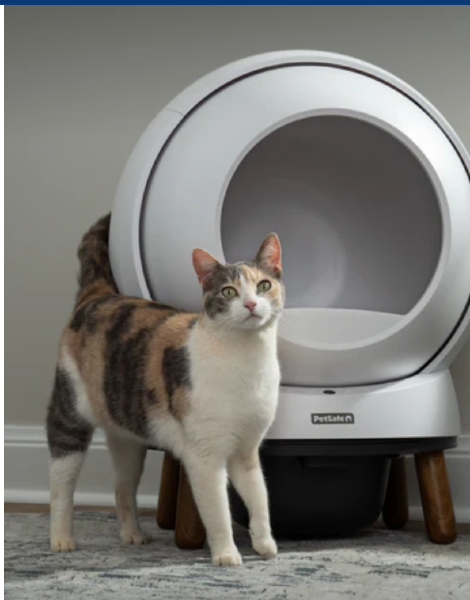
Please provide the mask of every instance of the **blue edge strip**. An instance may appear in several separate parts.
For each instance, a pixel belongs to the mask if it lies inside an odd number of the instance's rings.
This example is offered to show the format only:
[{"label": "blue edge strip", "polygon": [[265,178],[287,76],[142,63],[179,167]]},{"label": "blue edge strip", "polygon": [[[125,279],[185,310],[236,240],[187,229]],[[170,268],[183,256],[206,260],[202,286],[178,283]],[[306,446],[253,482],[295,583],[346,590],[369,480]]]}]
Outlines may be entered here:
[{"label": "blue edge strip", "polygon": [[[285,4],[275,3],[257,3],[255,4],[242,2],[237,5],[250,5],[283,6],[314,5],[324,6],[326,3],[307,3],[298,2]],[[49,2],[48,5],[72,6],[83,5],[92,6],[111,5],[111,3],[104,2],[96,3],[78,3],[68,4]],[[147,3],[143,2],[135,6],[144,5],[169,6],[173,5],[177,6],[200,5],[199,3],[193,3],[189,2],[183,3],[174,3],[172,2],[163,4],[155,3]],[[407,5],[413,5],[434,6],[432,5],[447,6],[440,3],[424,3],[411,2],[407,3],[400,3],[399,6]],[[2,5],[7,6],[20,5],[25,6],[43,5],[43,3],[31,3],[9,2]],[[380,3],[365,3],[357,7],[359,8],[362,6],[376,6],[380,5],[397,6],[396,4]],[[353,3],[327,3],[326,5],[346,6],[351,5],[356,5]],[[230,5],[227,3],[206,3],[200,6],[210,5],[217,6]],[[457,5],[469,5],[468,1],[460,3],[455,3],[448,7],[450,8]],[[120,5],[133,6],[126,3],[112,3],[112,5],[116,6]]]}]

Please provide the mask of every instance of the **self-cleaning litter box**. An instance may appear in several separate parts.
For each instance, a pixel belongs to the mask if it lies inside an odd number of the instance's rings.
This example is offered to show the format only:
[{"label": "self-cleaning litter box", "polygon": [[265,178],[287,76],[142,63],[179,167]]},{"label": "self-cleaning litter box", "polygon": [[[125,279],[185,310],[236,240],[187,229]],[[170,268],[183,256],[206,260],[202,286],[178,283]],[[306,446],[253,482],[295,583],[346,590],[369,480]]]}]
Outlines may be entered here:
[{"label": "self-cleaning litter box", "polygon": [[[121,176],[112,213],[110,245],[113,272],[121,293],[151,298],[197,312],[201,307],[201,292],[190,261],[192,248],[200,246],[227,262],[252,258],[265,234],[276,230],[282,242],[287,304],[279,329],[279,349],[282,371],[279,410],[261,454],[270,492],[273,529],[279,535],[307,535],[342,532],[371,523],[380,513],[391,458],[400,454],[442,450],[454,446],[460,429],[457,401],[448,367],[462,346],[470,322],[470,158],[457,136],[437,110],[413,88],[383,70],[353,58],[323,52],[289,51],[254,56],[225,66],[194,83],[162,110],[140,138]],[[234,516],[243,522],[243,510],[234,496]]]}]

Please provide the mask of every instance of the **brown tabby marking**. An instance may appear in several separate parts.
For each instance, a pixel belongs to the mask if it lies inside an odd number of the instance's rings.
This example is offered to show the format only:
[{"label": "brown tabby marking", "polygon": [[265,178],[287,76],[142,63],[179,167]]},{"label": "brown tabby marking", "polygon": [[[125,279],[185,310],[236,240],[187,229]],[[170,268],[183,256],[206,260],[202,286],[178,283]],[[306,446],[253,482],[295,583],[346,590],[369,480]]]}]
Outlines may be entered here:
[{"label": "brown tabby marking", "polygon": [[75,309],[61,339],[57,373],[47,419],[49,445],[53,456],[68,452],[85,452],[91,438],[91,428],[82,424],[76,408],[77,400],[64,364],[68,356],[77,367],[91,405],[96,422],[127,430],[144,439],[149,438],[148,419],[153,413],[170,413],[175,419],[182,419],[188,408],[186,390],[190,386],[189,363],[184,357],[186,343],[191,329],[199,316],[147,300],[119,295],[110,271],[107,243],[110,216],[99,220],[84,236],[78,250],[81,266],[79,280],[80,286]]},{"label": "brown tabby marking", "polygon": [[83,237],[78,250],[78,256],[81,266],[79,277],[79,291],[77,297],[77,305],[89,298],[103,296],[108,290],[117,294],[117,289],[111,271],[108,252],[109,232],[111,215],[108,214],[97,221]]}]

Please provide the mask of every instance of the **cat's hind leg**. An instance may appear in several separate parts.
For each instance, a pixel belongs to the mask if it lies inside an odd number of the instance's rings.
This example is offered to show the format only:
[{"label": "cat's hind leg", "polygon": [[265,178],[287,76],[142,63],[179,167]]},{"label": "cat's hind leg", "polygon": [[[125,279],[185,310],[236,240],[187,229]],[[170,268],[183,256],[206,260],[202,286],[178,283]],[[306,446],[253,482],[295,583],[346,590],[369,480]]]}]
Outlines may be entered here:
[{"label": "cat's hind leg", "polygon": [[92,437],[94,426],[78,411],[78,396],[81,392],[73,378],[63,366],[57,366],[53,392],[48,411],[46,427],[50,454],[50,468],[51,516],[50,542],[52,551],[67,551],[74,550],[76,545],[73,536],[73,496],[77,479]]},{"label": "cat's hind leg", "polygon": [[143,470],[146,453],[146,447],[137,440],[119,435],[113,432],[107,432],[107,442],[111,455],[115,473],[115,489],[116,507],[120,528],[120,536],[123,543],[139,545],[147,543],[147,538],[140,528],[137,511],[136,496],[137,490]]}]

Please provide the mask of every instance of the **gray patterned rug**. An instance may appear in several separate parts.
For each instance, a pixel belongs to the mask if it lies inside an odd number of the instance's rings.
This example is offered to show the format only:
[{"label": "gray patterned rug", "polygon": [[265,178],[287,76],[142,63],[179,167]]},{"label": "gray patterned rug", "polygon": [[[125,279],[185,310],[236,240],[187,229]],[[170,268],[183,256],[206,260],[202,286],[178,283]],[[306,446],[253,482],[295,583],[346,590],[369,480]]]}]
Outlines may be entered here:
[{"label": "gray patterned rug", "polygon": [[52,554],[48,547],[49,515],[5,515],[5,598],[9,600],[119,600],[124,599],[193,600],[225,600],[251,597],[263,600],[291,599],[300,600],[333,600],[354,598],[358,600],[442,600],[446,598],[466,600],[470,599],[470,535],[461,536],[452,546],[436,546],[427,541],[424,534],[381,530],[372,530],[353,538],[302,542],[279,542],[280,555],[274,560],[265,562],[253,555],[246,532],[238,528],[236,537],[245,562],[243,567],[225,569],[210,566],[208,550],[180,552],[174,545],[172,533],[158,530],[153,518],[142,518],[143,528],[154,537],[150,546],[125,547],[119,542],[115,517],[107,513],[76,512],[75,532],[79,548],[74,554]]}]

